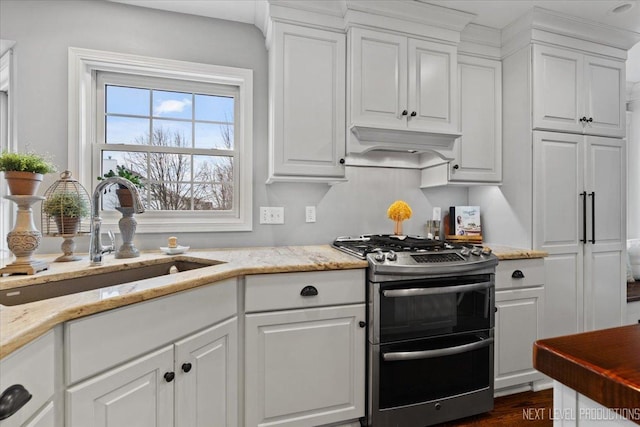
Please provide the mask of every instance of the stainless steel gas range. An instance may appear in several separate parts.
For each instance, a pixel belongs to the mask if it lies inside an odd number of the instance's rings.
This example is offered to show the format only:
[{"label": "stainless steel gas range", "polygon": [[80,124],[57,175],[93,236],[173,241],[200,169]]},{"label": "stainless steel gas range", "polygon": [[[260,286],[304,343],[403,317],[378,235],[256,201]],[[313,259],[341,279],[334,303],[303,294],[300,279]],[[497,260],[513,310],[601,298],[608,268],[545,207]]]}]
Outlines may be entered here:
[{"label": "stainless steel gas range", "polygon": [[414,236],[366,235],[354,238],[344,237],[335,239],[334,247],[368,261],[367,286],[367,322],[368,334],[367,369],[367,413],[362,425],[377,427],[423,427],[488,411],[493,408],[494,287],[497,259],[490,250],[475,246],[456,245]]}]

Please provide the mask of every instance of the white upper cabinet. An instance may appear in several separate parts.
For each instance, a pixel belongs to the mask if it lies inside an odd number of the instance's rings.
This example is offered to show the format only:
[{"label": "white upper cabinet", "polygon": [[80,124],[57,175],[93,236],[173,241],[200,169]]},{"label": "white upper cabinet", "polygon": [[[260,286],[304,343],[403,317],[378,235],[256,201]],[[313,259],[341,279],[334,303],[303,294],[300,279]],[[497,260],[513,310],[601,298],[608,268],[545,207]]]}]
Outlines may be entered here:
[{"label": "white upper cabinet", "polygon": [[438,158],[431,164],[426,165],[421,172],[421,188],[433,187],[451,184],[465,185],[499,183],[502,179],[502,87],[501,64],[499,60],[486,59],[468,55],[458,55],[458,85],[460,92],[459,100],[461,136],[453,143],[453,159],[447,163]]},{"label": "white upper cabinet", "polygon": [[457,87],[457,59],[455,46],[416,39],[390,33],[353,27],[350,31],[351,53],[351,125],[401,129],[410,129],[434,132],[458,132]]},{"label": "white upper cabinet", "polygon": [[457,101],[458,97],[457,70],[457,48],[454,46],[414,39],[408,39],[408,111],[407,126],[411,129],[445,132],[458,132],[459,122]]},{"label": "white upper cabinet", "polygon": [[625,133],[624,99],[625,77],[624,62],[586,55],[570,50],[538,45],[533,46],[533,125],[535,129],[540,129],[616,137],[623,137]]},{"label": "white upper cabinet", "polygon": [[364,125],[397,128],[405,128],[407,124],[406,116],[401,113],[408,109],[407,96],[408,63],[407,58],[407,37],[376,31],[354,28],[351,33],[351,122]]},{"label": "white upper cabinet", "polygon": [[270,100],[269,173],[268,182],[283,181],[334,181],[344,178],[344,166],[340,163],[345,154],[346,38],[345,34],[283,23],[273,22],[269,55],[270,68],[269,77]]},{"label": "white upper cabinet", "polygon": [[460,54],[458,61],[458,68],[460,95],[460,108],[462,136],[456,141],[454,148],[455,160],[450,163],[449,180],[453,182],[468,182],[497,183],[502,180],[502,138],[501,133],[502,117],[501,65],[500,61],[484,59]]}]

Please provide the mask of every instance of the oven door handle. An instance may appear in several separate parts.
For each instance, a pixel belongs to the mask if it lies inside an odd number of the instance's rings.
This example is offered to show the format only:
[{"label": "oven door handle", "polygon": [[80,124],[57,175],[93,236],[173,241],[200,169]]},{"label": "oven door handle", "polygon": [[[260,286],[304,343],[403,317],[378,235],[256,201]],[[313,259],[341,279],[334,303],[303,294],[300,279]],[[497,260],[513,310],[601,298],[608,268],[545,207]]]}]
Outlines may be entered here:
[{"label": "oven door handle", "polygon": [[494,341],[494,337],[489,337],[476,342],[453,347],[449,347],[440,349],[408,352],[395,352],[383,353],[383,360],[387,362],[398,361],[403,361],[423,359],[433,358],[452,355],[459,354],[479,349],[491,345]]},{"label": "oven door handle", "polygon": [[483,282],[479,283],[453,286],[427,288],[413,288],[401,289],[383,290],[381,294],[385,297],[408,297],[428,295],[443,294],[462,292],[467,292],[477,290],[490,288],[493,284],[492,282]]}]

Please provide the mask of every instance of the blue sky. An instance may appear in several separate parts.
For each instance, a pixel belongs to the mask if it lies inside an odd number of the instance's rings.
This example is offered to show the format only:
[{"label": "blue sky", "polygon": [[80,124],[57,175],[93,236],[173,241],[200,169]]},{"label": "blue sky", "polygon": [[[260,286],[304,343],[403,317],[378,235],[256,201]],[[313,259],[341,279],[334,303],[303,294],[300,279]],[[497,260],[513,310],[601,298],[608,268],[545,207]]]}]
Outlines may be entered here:
[{"label": "blue sky", "polygon": [[[136,139],[147,135],[149,130],[149,117],[153,117],[154,128],[160,126],[167,131],[180,133],[190,142],[193,138],[195,148],[224,148],[221,136],[221,124],[233,121],[234,98],[218,96],[165,91],[154,91],[146,89],[112,86],[107,86],[106,114],[118,114],[118,116],[107,116],[107,143],[117,143],[122,144],[135,143]],[[191,124],[191,119],[195,119],[195,136]],[[138,117],[123,117],[119,115],[134,116]]]}]

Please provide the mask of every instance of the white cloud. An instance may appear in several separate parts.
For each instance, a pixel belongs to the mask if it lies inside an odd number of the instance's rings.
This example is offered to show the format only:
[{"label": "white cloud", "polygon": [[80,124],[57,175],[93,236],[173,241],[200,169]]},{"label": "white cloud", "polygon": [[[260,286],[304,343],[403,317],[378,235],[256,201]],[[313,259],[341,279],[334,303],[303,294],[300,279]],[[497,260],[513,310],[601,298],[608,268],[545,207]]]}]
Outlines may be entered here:
[{"label": "white cloud", "polygon": [[186,108],[191,106],[192,102],[189,98],[185,98],[182,100],[166,100],[162,102],[154,108],[154,115],[161,115],[165,113],[169,113],[182,112]]}]

